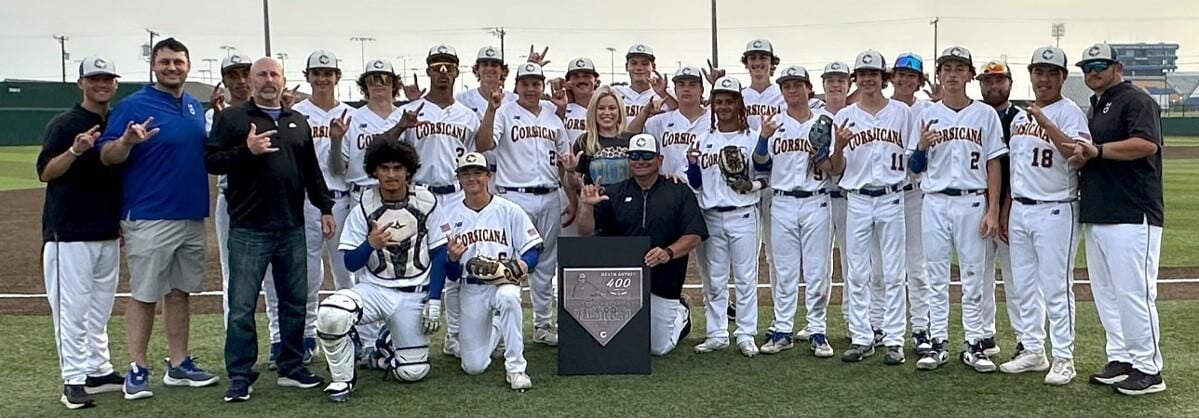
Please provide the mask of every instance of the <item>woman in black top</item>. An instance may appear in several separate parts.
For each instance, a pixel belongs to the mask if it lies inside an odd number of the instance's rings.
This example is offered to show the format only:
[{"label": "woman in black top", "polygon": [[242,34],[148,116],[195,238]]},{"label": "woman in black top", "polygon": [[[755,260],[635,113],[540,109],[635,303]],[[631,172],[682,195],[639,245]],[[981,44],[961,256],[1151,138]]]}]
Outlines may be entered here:
[{"label": "woman in black top", "polygon": [[586,119],[586,132],[582,134],[572,147],[572,151],[578,158],[577,165],[573,168],[582,176],[584,184],[593,184],[610,185],[620,183],[630,177],[627,159],[627,146],[631,134],[623,132],[626,125],[622,102],[617,94],[608,86],[603,86],[596,91],[589,104]]}]

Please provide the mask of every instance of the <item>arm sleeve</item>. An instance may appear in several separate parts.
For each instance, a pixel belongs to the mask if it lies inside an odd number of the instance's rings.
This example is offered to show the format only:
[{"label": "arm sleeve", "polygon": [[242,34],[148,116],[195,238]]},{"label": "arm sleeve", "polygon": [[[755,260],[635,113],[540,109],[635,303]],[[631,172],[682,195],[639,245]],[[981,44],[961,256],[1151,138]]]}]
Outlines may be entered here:
[{"label": "arm sleeve", "polygon": [[531,272],[536,268],[542,248],[538,246],[527,250],[521,254],[521,260],[525,262],[526,265],[529,272]]},{"label": "arm sleeve", "polygon": [[911,154],[908,161],[909,168],[912,173],[918,174],[924,172],[927,168],[927,150],[911,150]]},{"label": "arm sleeve", "polygon": [[612,228],[612,217],[613,213],[611,205],[611,199],[599,202],[593,209],[595,236],[614,235],[614,232]]},{"label": "arm sleeve", "polygon": [[[237,139],[238,135],[242,130],[234,128],[235,119],[240,119],[233,116],[230,112],[222,111],[215,116],[213,128],[205,145],[205,165],[210,174],[227,174],[234,170],[239,164],[254,157],[243,140],[239,143]],[[248,135],[248,124],[247,129],[243,135]]]},{"label": "arm sleeve", "polygon": [[354,249],[347,251],[343,251],[344,255],[344,263],[348,271],[355,272],[361,269],[366,265],[373,250],[368,241],[363,240],[363,242]]},{"label": "arm sleeve", "polygon": [[1160,114],[1158,105],[1150,98],[1141,94],[1141,97],[1129,104],[1126,108],[1124,118],[1125,126],[1129,126],[1129,136],[1142,138],[1152,142],[1160,147],[1162,143]]},{"label": "arm sleeve", "polygon": [[68,142],[60,121],[60,117],[55,117],[49,122],[45,128],[42,147],[38,155],[36,162],[36,171],[39,178],[47,165],[51,160],[64,152],[73,145],[73,137]]},{"label": "arm sleeve", "polygon": [[459,262],[449,261],[447,255],[447,259],[445,262],[445,266],[446,278],[451,281],[456,281],[461,279],[463,271],[462,266]]},{"label": "arm sleeve", "polygon": [[316,156],[314,141],[311,136],[311,130],[308,126],[305,118],[301,117],[299,121],[303,124],[304,142],[299,161],[300,165],[299,169],[302,174],[308,198],[312,205],[318,209],[322,215],[332,215],[333,202],[329,195],[327,186]]},{"label": "arm sleeve", "polygon": [[702,175],[701,170],[698,164],[688,164],[686,172],[688,182],[692,188],[699,189],[702,187]]},{"label": "arm sleeve", "polygon": [[446,278],[446,263],[448,259],[448,251],[446,246],[442,245],[430,251],[429,290],[429,298],[437,300],[441,299],[443,289]]}]

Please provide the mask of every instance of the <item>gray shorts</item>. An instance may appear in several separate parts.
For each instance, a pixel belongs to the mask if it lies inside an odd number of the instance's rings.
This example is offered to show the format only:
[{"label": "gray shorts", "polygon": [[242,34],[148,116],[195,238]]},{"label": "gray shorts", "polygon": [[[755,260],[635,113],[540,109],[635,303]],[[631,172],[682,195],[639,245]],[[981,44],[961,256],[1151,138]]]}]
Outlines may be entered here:
[{"label": "gray shorts", "polygon": [[202,220],[123,220],[121,224],[130,275],[130,289],[132,298],[140,302],[150,303],[159,301],[172,290],[194,293],[202,291],[205,259],[205,226]]}]

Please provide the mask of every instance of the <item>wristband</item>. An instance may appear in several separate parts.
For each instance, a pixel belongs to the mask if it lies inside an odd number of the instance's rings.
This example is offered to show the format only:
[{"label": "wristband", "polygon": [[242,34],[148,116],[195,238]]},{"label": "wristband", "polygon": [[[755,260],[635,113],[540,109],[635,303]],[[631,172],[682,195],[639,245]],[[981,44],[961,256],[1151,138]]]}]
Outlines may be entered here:
[{"label": "wristband", "polygon": [[1096,146],[1097,150],[1097,154],[1096,158],[1098,159],[1102,159],[1103,157],[1103,144],[1099,144]]},{"label": "wristband", "polygon": [[668,246],[663,248],[666,253],[667,253],[670,260],[676,259],[675,258],[675,253]]},{"label": "wristband", "polygon": [[80,157],[84,154],[76,152],[73,148],[73,144],[71,147],[69,147],[67,151],[73,156],[76,157]]}]

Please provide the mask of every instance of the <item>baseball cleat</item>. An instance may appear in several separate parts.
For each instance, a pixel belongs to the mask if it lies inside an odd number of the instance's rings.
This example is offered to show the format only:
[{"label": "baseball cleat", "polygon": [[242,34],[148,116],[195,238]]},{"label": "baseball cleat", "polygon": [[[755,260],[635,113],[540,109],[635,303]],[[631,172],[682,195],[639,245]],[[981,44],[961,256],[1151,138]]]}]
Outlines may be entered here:
[{"label": "baseball cleat", "polygon": [[795,333],[794,338],[800,341],[809,341],[810,337],[812,334],[809,328],[805,325],[801,330]]},{"label": "baseball cleat", "polygon": [[1110,385],[1115,384],[1126,379],[1133,370],[1131,363],[1116,361],[1109,361],[1101,372],[1093,374],[1089,377],[1089,381],[1094,384],[1099,384]]},{"label": "baseball cleat", "polygon": [[455,357],[460,357],[459,352],[459,344],[457,335],[453,333],[447,333],[443,341],[443,346],[442,350],[443,354]]},{"label": "baseball cleat", "polygon": [[873,332],[873,347],[883,347],[883,340],[886,334],[880,329],[875,329]]},{"label": "baseball cleat", "polygon": [[506,380],[510,385],[511,389],[522,392],[532,387],[531,378],[524,372],[513,372],[506,375]]},{"label": "baseball cleat", "polygon": [[350,382],[332,382],[324,389],[324,393],[326,394],[330,401],[339,403],[348,401],[349,398],[354,389],[356,379],[352,379]]},{"label": "baseball cleat", "polygon": [[1136,396],[1161,392],[1166,390],[1166,384],[1159,374],[1146,374],[1134,368],[1128,375],[1126,379],[1113,385],[1114,390],[1122,394]]},{"label": "baseball cleat", "polygon": [[742,354],[747,357],[753,357],[760,353],[759,349],[751,337],[747,339],[741,340],[738,344],[739,349]]},{"label": "baseball cleat", "polygon": [[533,342],[549,346],[558,346],[558,335],[556,329],[547,325],[546,327],[540,327],[536,328],[533,339]]},{"label": "baseball cleat", "polygon": [[984,351],[980,344],[977,343],[970,345],[969,350],[963,351],[960,355],[962,362],[968,366],[972,367],[976,371],[982,373],[988,373],[996,371],[996,367],[993,361],[991,361]]},{"label": "baseball cleat", "polygon": [[693,348],[696,353],[707,353],[719,350],[724,350],[729,346],[729,342],[726,340],[721,340],[713,338],[708,338]]},{"label": "baseball cleat", "polygon": [[1044,377],[1044,383],[1051,385],[1065,385],[1071,382],[1076,375],[1076,371],[1072,359],[1054,357],[1053,363],[1051,371]]},{"label": "baseball cleat", "polygon": [[901,365],[906,361],[903,352],[903,347],[899,345],[895,345],[893,346],[887,346],[887,348],[883,358],[883,363],[887,365]]},{"label": "baseball cleat", "polygon": [[60,400],[67,408],[72,410],[90,407],[94,407],[94,401],[87,392],[84,385],[78,385],[64,384],[63,391]]},{"label": "baseball cleat", "polygon": [[949,354],[945,347],[945,341],[937,339],[932,341],[930,349],[923,353],[922,357],[916,362],[917,369],[924,370],[933,370],[948,362]]},{"label": "baseball cleat", "polygon": [[111,392],[121,391],[125,378],[115,371],[106,375],[93,377],[94,376],[88,376],[85,381],[84,388],[87,394],[97,394]]},{"label": "baseball cleat", "polygon": [[995,342],[993,337],[989,337],[980,340],[978,344],[984,353],[989,357],[995,357],[1002,351]]},{"label": "baseball cleat", "polygon": [[932,349],[932,343],[926,330],[920,330],[912,332],[912,340],[914,343],[913,349],[915,354],[921,355]]},{"label": "baseball cleat", "polygon": [[834,356],[834,352],[829,343],[825,334],[821,333],[815,333],[810,335],[810,346],[815,356],[819,358],[830,358]]},{"label": "baseball cleat", "polygon": [[1043,350],[1026,350],[1021,352],[1013,359],[1000,365],[999,370],[1005,373],[1019,373],[1035,371],[1045,371],[1049,369],[1050,365]]},{"label": "baseball cleat", "polygon": [[150,386],[150,370],[135,363],[131,363],[131,367],[129,371],[126,375],[122,390],[126,400],[134,400],[148,398],[153,396]]},{"label": "baseball cleat", "polygon": [[873,345],[863,345],[853,344],[850,349],[844,352],[841,357],[841,360],[845,362],[859,362],[865,358],[873,355],[875,351]]},{"label": "baseball cleat", "polygon": [[785,350],[791,349],[795,346],[789,333],[777,332],[771,332],[767,334],[767,341],[760,347],[760,352],[766,354],[775,354]]}]

